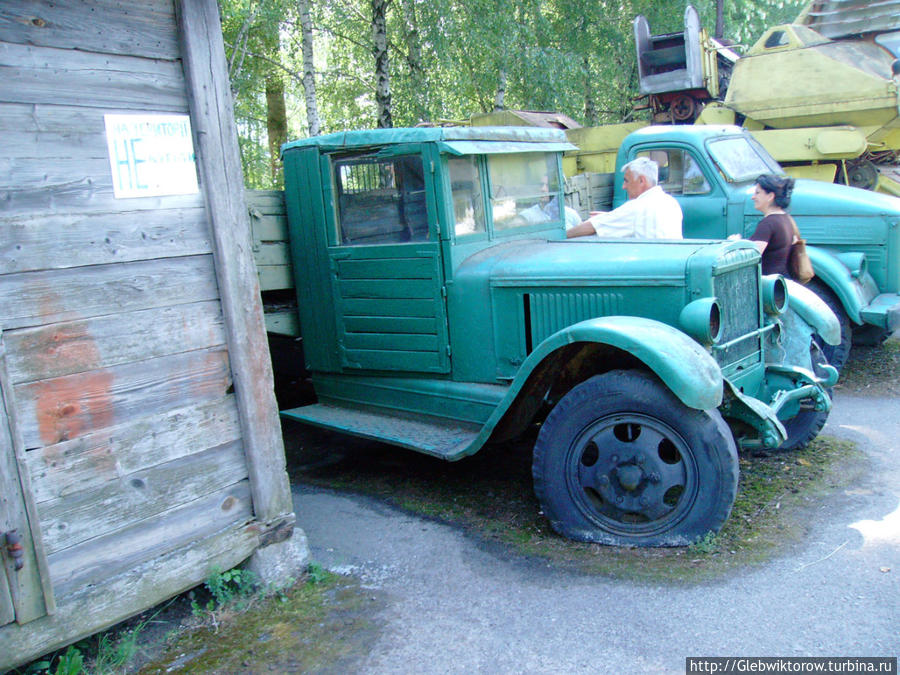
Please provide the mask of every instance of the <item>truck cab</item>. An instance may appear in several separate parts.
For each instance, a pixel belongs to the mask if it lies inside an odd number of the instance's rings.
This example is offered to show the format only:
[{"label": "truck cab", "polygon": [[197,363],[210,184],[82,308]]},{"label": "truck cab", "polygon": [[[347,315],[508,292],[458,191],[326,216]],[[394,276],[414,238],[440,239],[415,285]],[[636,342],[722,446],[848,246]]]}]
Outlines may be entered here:
[{"label": "truck cab", "polygon": [[565,240],[562,153],[573,150],[562,131],[515,127],[397,129],[345,132],[291,142],[283,147],[290,242],[306,362],[318,402],[282,412],[286,418],[379,440],[454,461],[541,425],[533,456],[536,495],[553,526],[562,534],[580,540],[629,545],[684,545],[722,527],[737,490],[737,447],[796,447],[810,441],[824,425],[837,372],[818,358],[813,333],[839,340],[837,319],[815,295],[779,277],[761,277],[757,249],[745,241]]}]

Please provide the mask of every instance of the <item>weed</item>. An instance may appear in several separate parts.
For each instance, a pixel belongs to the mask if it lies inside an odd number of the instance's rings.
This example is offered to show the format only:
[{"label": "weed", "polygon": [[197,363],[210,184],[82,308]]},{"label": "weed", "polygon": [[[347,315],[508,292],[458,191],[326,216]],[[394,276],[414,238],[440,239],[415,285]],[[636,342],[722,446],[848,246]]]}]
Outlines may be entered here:
[{"label": "weed", "polygon": [[68,647],[65,653],[60,656],[54,671],[54,675],[78,675],[84,672],[84,659],[80,650],[73,645]]},{"label": "weed", "polygon": [[150,621],[146,620],[140,623],[134,628],[118,635],[115,639],[111,639],[108,632],[101,634],[98,639],[94,668],[95,673],[105,673],[121,671],[135,656],[138,650],[138,637]]},{"label": "weed", "polygon": [[329,579],[329,574],[322,566],[312,561],[307,568],[307,579],[308,583],[316,585],[317,584],[321,584]]},{"label": "weed", "polygon": [[247,607],[253,595],[257,585],[256,577],[251,571],[238,568],[234,568],[223,572],[215,568],[204,583],[211,597],[206,603],[201,604],[196,598],[192,599],[191,606],[194,616],[201,616],[214,613],[227,607],[242,611]]},{"label": "weed", "polygon": [[719,545],[718,535],[710,530],[701,538],[700,538],[689,547],[692,553],[703,554],[711,554],[718,551]]}]

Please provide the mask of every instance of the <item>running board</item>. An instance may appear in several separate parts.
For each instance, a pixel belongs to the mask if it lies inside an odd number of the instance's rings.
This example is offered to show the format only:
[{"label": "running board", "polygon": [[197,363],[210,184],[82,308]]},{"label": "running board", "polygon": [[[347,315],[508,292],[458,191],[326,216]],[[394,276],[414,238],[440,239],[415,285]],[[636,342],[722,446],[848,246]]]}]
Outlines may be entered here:
[{"label": "running board", "polygon": [[425,415],[400,414],[375,408],[361,409],[319,403],[312,405],[281,411],[281,417],[406,448],[448,460],[458,459],[466,455],[466,451],[483,428],[479,425]]}]

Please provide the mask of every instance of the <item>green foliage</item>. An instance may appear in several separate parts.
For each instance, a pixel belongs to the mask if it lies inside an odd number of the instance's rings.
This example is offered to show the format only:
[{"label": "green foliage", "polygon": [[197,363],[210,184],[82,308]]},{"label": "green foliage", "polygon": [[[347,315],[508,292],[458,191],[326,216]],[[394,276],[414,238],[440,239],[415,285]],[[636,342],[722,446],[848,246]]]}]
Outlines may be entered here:
[{"label": "green foliage", "polygon": [[239,611],[245,608],[247,602],[253,595],[256,589],[256,576],[249,570],[235,568],[227,571],[214,570],[207,579],[204,585],[211,597],[207,602],[202,604],[196,599],[192,600],[192,610],[195,615],[215,612],[227,607],[233,607]]},{"label": "green foliage", "polygon": [[[559,111],[589,126],[631,119],[638,86],[631,20],[640,13],[646,16],[654,33],[682,31],[685,2],[638,0],[474,0],[392,0],[387,13],[392,113],[395,126],[467,120],[473,113],[492,111],[502,87],[504,108]],[[269,150],[266,82],[278,76],[284,83],[289,139],[307,136],[298,3],[287,0],[220,0],[226,53],[229,63],[246,185],[252,188],[278,188],[280,177]],[[317,98],[322,133],[376,126],[375,81],[370,0],[311,1]],[[794,19],[804,3],[796,0],[733,0],[724,6],[725,38],[748,47],[770,26]],[[711,33],[715,25],[716,0],[694,0],[703,24]]]},{"label": "green foliage", "polygon": [[311,584],[320,584],[328,580],[330,577],[329,573],[318,563],[312,562],[307,566],[307,581]]},{"label": "green foliage", "polygon": [[719,543],[717,534],[713,532],[707,532],[704,536],[689,546],[692,553],[705,554],[711,554],[717,552],[719,548]]},{"label": "green foliage", "polygon": [[74,646],[70,646],[57,662],[56,667],[54,671],[54,675],[78,675],[84,671],[84,659],[80,650]]}]

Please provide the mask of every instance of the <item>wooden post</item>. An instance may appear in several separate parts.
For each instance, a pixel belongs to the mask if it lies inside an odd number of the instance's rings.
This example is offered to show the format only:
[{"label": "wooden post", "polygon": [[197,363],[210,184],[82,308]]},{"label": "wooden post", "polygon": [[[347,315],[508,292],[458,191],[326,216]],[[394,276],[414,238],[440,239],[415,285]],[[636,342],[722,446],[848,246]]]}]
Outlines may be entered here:
[{"label": "wooden post", "polygon": [[226,328],[227,342],[249,473],[255,516],[264,525],[273,529],[274,537],[262,538],[266,542],[289,536],[294,519],[290,488],[285,466],[284,450],[273,386],[273,378],[257,276],[252,254],[248,211],[245,203],[242,171],[218,10],[216,0],[181,0],[176,4],[183,64],[186,75],[201,188],[204,193],[210,222],[216,271]]}]

